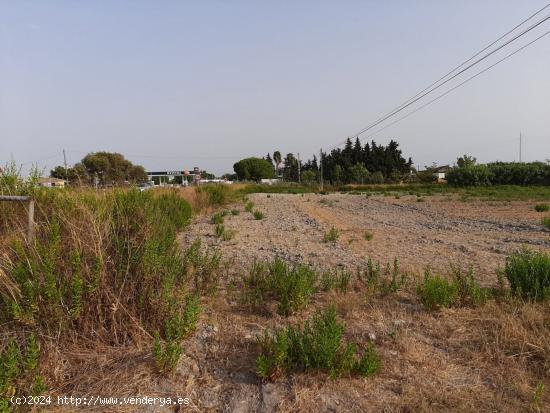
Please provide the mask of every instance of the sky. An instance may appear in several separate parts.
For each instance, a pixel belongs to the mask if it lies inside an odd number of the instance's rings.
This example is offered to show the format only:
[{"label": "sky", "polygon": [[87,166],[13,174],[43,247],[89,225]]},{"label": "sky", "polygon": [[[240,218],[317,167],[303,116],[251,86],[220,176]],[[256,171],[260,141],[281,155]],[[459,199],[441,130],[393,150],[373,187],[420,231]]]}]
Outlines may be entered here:
[{"label": "sky", "polygon": [[[117,151],[149,170],[185,170],[196,166],[218,174],[232,171],[232,163],[247,156],[263,156],[274,151],[298,153],[303,160],[350,137],[452,69],[545,5],[544,1],[495,0],[399,1],[319,0],[273,1],[112,1],[0,0],[0,165],[13,159],[26,170],[34,163],[46,172],[63,162],[63,149],[72,165],[91,151]],[[417,166],[452,163],[460,154],[471,154],[481,161],[518,161],[520,131],[523,137],[523,161],[550,159],[550,34],[427,108],[371,137],[367,132],[359,138],[385,144],[393,138]],[[495,55],[491,63],[550,28],[550,20]],[[550,7],[537,17],[550,15]]]}]

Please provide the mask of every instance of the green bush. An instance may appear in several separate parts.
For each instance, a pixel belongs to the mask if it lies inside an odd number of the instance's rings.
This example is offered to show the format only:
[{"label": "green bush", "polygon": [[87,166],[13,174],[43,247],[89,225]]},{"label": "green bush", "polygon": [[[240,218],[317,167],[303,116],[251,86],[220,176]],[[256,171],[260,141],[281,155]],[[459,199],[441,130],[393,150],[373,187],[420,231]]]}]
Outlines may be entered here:
[{"label": "green bush", "polygon": [[538,204],[534,206],[535,211],[540,212],[546,212],[550,210],[550,205],[545,203],[541,203],[543,204]]},{"label": "green bush", "polygon": [[348,271],[344,269],[340,270],[326,271],[322,273],[320,278],[319,285],[320,289],[324,291],[328,291],[334,289],[338,290],[339,292],[344,293],[348,291],[349,286],[352,276],[352,274]]},{"label": "green bush", "polygon": [[226,229],[224,224],[217,224],[215,227],[215,234],[218,238],[222,238],[222,240],[227,241],[231,240],[235,234],[234,231]]},{"label": "green bush", "polygon": [[460,168],[456,167],[447,172],[446,177],[449,184],[459,186],[477,186],[500,185],[550,185],[550,165],[541,162],[523,163],[511,163],[497,162],[484,165],[472,165]]},{"label": "green bush", "polygon": [[175,368],[180,357],[182,350],[181,343],[182,339],[194,330],[198,321],[200,313],[200,306],[198,298],[191,294],[186,300],[181,314],[176,314],[166,320],[164,324],[164,335],[165,339],[163,340],[158,332],[155,333],[154,347],[153,352],[158,370],[163,373],[171,371]]},{"label": "green bush", "polygon": [[219,283],[219,271],[221,264],[221,254],[216,250],[211,251],[206,249],[203,250],[201,241],[198,237],[189,247],[185,252],[184,257],[184,264],[186,275],[193,280],[196,292],[202,292],[211,294],[216,291]]},{"label": "green bush", "polygon": [[254,203],[251,201],[250,201],[246,203],[245,207],[245,211],[248,212],[252,212],[252,211],[254,207]]},{"label": "green bush", "polygon": [[423,282],[417,288],[417,292],[424,307],[429,311],[433,311],[439,308],[445,307],[449,307],[455,303],[459,297],[459,290],[457,284],[438,275],[431,275],[429,271],[426,271]]},{"label": "green bush", "polygon": [[0,351],[0,412],[6,412],[10,411],[9,395],[14,394],[21,395],[25,394],[36,396],[47,390],[38,371],[39,353],[39,343],[36,334],[32,333],[27,336],[26,340],[20,343],[14,338],[9,338],[6,343],[5,347]]},{"label": "green bush", "polygon": [[265,214],[262,212],[258,210],[255,210],[253,214],[255,220],[261,220],[265,218]]},{"label": "green bush", "polygon": [[195,188],[198,193],[206,193],[208,196],[208,200],[210,205],[219,206],[223,205],[230,201],[232,197],[231,188],[224,184],[206,184]]},{"label": "green bush", "polygon": [[550,255],[544,252],[535,252],[526,248],[507,257],[505,267],[505,275],[509,282],[513,294],[519,297],[532,300],[542,300],[550,298]]},{"label": "green bush", "polygon": [[210,223],[213,224],[217,225],[225,223],[224,222],[224,214],[220,212],[216,213],[211,216]]},{"label": "green bush", "polygon": [[543,218],[542,222],[543,226],[544,226],[548,229],[550,229],[550,217],[547,217]]},{"label": "green bush", "polygon": [[337,321],[335,308],[331,306],[326,310],[316,314],[302,326],[294,327],[290,326],[285,329],[275,331],[273,335],[266,333],[258,340],[262,351],[257,360],[257,375],[263,379],[273,379],[288,372],[297,371],[321,370],[327,372],[333,379],[344,374],[357,374],[363,376],[371,376],[380,370],[381,361],[372,344],[367,347],[362,356],[358,354],[357,345],[343,342],[344,326]]},{"label": "green bush", "polygon": [[332,228],[327,232],[325,233],[323,237],[323,241],[326,243],[331,242],[336,242],[338,239],[340,235],[340,232],[336,229],[334,227],[330,227]]},{"label": "green bush", "polygon": [[274,298],[278,303],[278,312],[284,316],[288,316],[307,306],[316,290],[317,276],[316,272],[310,268],[304,265],[300,265],[290,266],[280,259],[277,258],[270,263],[261,263],[255,262],[250,271],[248,276],[244,278],[245,289],[244,296],[244,301],[256,310],[263,310],[265,303],[268,298]]},{"label": "green bush", "polygon": [[482,305],[490,298],[492,294],[490,289],[481,287],[474,277],[474,272],[473,267],[469,267],[468,271],[464,271],[460,266],[455,265],[451,265],[451,271],[454,283],[458,290],[458,299],[461,305]]}]

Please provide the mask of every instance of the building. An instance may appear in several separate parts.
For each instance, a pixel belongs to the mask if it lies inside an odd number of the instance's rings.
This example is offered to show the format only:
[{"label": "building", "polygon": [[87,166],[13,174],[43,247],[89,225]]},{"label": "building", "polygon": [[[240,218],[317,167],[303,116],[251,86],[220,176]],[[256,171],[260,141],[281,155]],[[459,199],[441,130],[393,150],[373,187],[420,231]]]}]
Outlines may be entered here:
[{"label": "building", "polygon": [[57,187],[62,188],[66,186],[66,182],[65,180],[51,177],[42,177],[38,179],[38,185],[42,187]]},{"label": "building", "polygon": [[434,167],[433,174],[435,179],[439,182],[445,180],[446,174],[449,171],[450,167],[449,165],[445,165],[443,166],[439,166],[435,168]]}]

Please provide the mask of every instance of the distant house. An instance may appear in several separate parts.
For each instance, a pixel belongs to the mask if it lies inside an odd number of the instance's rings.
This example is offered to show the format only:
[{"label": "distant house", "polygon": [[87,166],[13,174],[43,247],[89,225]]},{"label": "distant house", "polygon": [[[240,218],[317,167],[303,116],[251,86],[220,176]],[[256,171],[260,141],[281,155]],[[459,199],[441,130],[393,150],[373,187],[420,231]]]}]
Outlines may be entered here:
[{"label": "distant house", "polygon": [[279,183],[282,180],[278,179],[261,179],[260,182],[262,184],[272,185],[275,184]]},{"label": "distant house", "polygon": [[443,166],[439,166],[435,168],[434,167],[433,173],[434,177],[439,181],[445,180],[446,174],[449,171],[450,167],[449,165],[445,165]]},{"label": "distant house", "polygon": [[42,177],[38,179],[38,185],[42,187],[65,187],[66,183],[66,181],[65,180],[51,177]]}]

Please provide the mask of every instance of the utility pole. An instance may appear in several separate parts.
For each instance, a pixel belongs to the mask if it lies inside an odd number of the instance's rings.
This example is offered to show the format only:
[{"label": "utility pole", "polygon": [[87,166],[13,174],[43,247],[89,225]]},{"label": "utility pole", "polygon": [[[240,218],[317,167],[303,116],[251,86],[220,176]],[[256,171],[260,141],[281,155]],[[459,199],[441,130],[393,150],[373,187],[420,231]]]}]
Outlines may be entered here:
[{"label": "utility pole", "polygon": [[322,152],[322,148],[321,148],[319,153],[320,155],[319,159],[320,163],[320,191],[323,191],[323,161],[322,156],[323,156]]},{"label": "utility pole", "polygon": [[297,153],[298,163],[298,183],[301,183],[301,168],[300,155],[301,154]]},{"label": "utility pole", "polygon": [[522,160],[522,134],[520,131],[519,144],[519,161],[521,164]]},{"label": "utility pole", "polygon": [[68,176],[67,163],[65,150],[63,149],[64,166],[65,170],[65,179],[68,183]]}]

